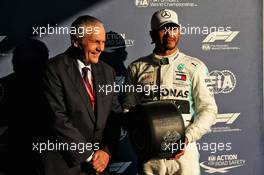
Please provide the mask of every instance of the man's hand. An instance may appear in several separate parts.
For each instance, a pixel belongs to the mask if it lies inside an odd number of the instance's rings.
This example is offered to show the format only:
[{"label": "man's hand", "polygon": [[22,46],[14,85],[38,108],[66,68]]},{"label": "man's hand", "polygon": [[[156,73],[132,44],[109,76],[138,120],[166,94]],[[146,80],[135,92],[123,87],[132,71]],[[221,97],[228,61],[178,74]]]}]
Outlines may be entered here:
[{"label": "man's hand", "polygon": [[185,139],[184,148],[179,151],[173,158],[170,159],[173,159],[178,160],[180,157],[184,155],[185,149],[187,146],[189,142],[188,143],[188,139],[186,136]]},{"label": "man's hand", "polygon": [[96,171],[100,173],[104,171],[105,167],[106,168],[109,161],[110,156],[108,155],[109,154],[101,150],[99,150],[95,152],[93,156],[92,160],[91,164],[92,162],[93,167]]}]

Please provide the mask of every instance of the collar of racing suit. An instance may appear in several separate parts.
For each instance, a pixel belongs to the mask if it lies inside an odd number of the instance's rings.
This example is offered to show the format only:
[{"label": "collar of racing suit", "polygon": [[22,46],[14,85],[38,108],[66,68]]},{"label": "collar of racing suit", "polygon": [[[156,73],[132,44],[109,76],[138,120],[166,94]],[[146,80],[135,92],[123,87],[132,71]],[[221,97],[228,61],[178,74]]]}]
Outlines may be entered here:
[{"label": "collar of racing suit", "polygon": [[166,56],[156,55],[158,54],[152,53],[152,57],[154,61],[158,63],[159,65],[163,65],[170,64],[178,58],[180,51],[179,53],[179,49],[178,48],[175,52],[170,55]]}]

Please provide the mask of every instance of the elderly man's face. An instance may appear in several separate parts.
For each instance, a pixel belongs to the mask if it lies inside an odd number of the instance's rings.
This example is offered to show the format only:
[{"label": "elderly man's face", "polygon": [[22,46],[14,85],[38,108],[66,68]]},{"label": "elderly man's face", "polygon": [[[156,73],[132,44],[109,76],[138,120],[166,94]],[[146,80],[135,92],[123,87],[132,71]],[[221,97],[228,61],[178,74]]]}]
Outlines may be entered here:
[{"label": "elderly man's face", "polygon": [[85,34],[83,38],[80,40],[82,47],[85,60],[89,63],[97,63],[99,59],[99,57],[102,51],[104,50],[105,46],[105,30],[103,26],[99,24],[98,25],[94,24],[96,25],[89,25],[85,27],[89,27],[93,29],[91,33],[89,34]]}]

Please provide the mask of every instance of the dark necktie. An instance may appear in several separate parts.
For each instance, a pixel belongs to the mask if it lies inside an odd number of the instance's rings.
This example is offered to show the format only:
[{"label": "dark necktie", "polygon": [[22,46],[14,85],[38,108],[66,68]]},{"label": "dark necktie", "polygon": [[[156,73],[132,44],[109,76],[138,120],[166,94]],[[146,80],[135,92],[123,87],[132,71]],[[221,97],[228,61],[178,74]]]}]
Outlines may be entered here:
[{"label": "dark necktie", "polygon": [[92,107],[94,111],[95,97],[93,89],[92,77],[89,78],[88,75],[88,71],[92,71],[91,70],[89,67],[85,67],[82,69],[83,73],[83,79],[86,89],[87,92],[89,96],[92,106]]}]

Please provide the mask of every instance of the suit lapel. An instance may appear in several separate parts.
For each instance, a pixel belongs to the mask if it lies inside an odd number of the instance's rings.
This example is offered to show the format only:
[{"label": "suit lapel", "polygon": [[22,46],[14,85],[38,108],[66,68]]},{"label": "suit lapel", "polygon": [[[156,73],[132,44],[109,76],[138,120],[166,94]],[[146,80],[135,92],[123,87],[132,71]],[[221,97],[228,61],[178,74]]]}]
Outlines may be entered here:
[{"label": "suit lapel", "polygon": [[90,101],[89,96],[86,90],[85,86],[83,82],[83,80],[78,69],[78,66],[76,60],[74,59],[69,58],[69,64],[67,70],[67,72],[72,81],[73,84],[76,88],[80,95],[82,99],[82,100],[87,108],[89,114],[92,121],[95,122],[96,119],[95,118],[94,112],[92,108],[91,102]]}]

